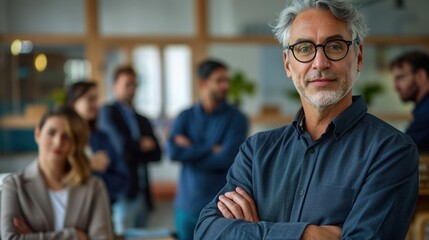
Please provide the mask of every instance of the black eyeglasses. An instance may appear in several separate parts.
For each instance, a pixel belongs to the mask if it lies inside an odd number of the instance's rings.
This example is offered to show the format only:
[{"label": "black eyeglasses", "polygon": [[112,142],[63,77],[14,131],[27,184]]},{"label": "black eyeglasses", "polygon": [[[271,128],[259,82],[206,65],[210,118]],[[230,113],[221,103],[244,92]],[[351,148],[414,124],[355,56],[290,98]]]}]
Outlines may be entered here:
[{"label": "black eyeglasses", "polygon": [[353,41],[349,41],[341,39],[335,39],[327,41],[323,44],[319,44],[317,45],[312,42],[308,41],[303,41],[287,46],[287,49],[291,50],[296,60],[303,63],[307,63],[312,61],[315,57],[317,53],[317,48],[322,47],[325,55],[329,60],[336,61],[343,60],[341,59],[345,58],[349,50],[349,46],[352,45]]}]

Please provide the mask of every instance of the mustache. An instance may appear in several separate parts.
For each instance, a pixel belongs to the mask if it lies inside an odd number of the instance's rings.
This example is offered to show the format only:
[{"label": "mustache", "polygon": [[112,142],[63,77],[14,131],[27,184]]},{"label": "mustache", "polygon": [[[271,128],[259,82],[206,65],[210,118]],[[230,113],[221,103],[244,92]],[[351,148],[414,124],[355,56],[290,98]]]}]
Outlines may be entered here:
[{"label": "mustache", "polygon": [[337,79],[338,77],[338,75],[334,72],[327,70],[323,70],[325,71],[313,71],[308,73],[305,78],[305,82],[310,82],[315,79],[325,78],[330,79]]}]

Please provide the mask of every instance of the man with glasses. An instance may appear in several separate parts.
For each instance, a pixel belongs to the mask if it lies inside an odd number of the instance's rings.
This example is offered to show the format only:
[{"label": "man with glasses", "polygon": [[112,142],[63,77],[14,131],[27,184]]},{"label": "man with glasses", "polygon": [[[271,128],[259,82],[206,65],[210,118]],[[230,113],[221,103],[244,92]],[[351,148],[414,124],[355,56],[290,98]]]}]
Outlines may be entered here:
[{"label": "man with glasses", "polygon": [[413,111],[413,119],[412,121],[406,130],[406,134],[410,136],[413,139],[421,153],[429,153],[429,126],[428,128],[429,120],[429,56],[426,52],[420,51],[411,51],[413,52],[408,52],[400,56],[393,60],[390,66],[395,82],[395,87],[400,96],[403,101],[411,101],[415,103],[415,107]]},{"label": "man with glasses", "polygon": [[270,131],[256,134],[244,142],[227,176],[227,183],[214,200],[202,210],[195,234],[197,239],[387,239],[404,239],[413,215],[418,193],[418,154],[416,146],[410,138],[369,113],[362,97],[352,95],[352,87],[362,69],[363,51],[363,41],[367,28],[364,18],[348,0],[295,0],[287,3],[274,28],[277,37],[285,49],[283,53],[285,71],[292,80],[300,96],[303,107],[297,114],[292,124]]}]

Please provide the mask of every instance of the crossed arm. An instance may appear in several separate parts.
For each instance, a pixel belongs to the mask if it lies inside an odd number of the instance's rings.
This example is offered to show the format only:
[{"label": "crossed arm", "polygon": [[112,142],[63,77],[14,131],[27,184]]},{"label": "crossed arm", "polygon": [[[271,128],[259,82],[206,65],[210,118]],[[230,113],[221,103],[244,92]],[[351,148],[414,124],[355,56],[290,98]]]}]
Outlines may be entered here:
[{"label": "crossed arm", "polygon": [[[256,205],[254,201],[250,195],[246,191],[239,187],[234,190],[236,191],[231,191],[219,196],[219,201],[217,202],[217,206],[219,210],[222,214],[224,218],[233,219],[240,219],[244,220],[248,222],[253,222],[258,223],[260,220]],[[301,238],[301,240],[325,239],[330,240],[341,239],[341,228],[336,226],[324,226],[308,225],[305,229]]]},{"label": "crossed arm", "polygon": [[[196,227],[195,234],[196,239],[340,239],[404,239],[413,213],[418,191],[418,154],[414,146],[404,142],[401,136],[394,136],[386,140],[380,151],[382,153],[376,156],[366,174],[364,183],[359,187],[359,194],[354,198],[352,207],[348,211],[347,215],[341,227],[314,225],[311,221],[293,222],[287,220],[274,222],[267,219],[260,219],[264,209],[259,209],[255,206],[262,206],[262,202],[254,203],[258,200],[255,186],[255,168],[253,160],[258,158],[254,147],[258,145],[258,140],[253,137],[243,144],[237,157],[227,176],[227,184],[216,199],[209,203],[201,212],[199,221]],[[327,192],[323,194],[334,194]]]},{"label": "crossed arm", "polygon": [[[194,141],[194,143],[189,135],[189,130],[187,125],[188,121],[184,115],[180,115],[175,121],[168,139],[168,151],[171,158],[179,161],[193,164],[196,167],[200,169],[217,170],[224,170],[230,167],[236,154],[237,154],[239,147],[246,137],[248,129],[248,124],[246,119],[240,115],[233,118],[227,128],[223,129],[219,129],[219,131],[224,131],[223,137],[214,143],[202,140]],[[200,160],[204,158],[204,162]]]}]

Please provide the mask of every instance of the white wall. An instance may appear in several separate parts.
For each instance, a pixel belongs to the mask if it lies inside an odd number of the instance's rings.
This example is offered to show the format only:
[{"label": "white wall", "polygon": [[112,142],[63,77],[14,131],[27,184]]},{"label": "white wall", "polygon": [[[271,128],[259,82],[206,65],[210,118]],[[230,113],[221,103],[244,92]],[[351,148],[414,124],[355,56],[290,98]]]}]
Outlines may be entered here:
[{"label": "white wall", "polygon": [[393,34],[429,34],[429,29],[426,24],[429,22],[429,15],[426,13],[429,8],[429,1],[425,0],[408,0],[404,1],[404,8],[398,8],[395,1],[391,0],[389,1],[380,1],[375,4],[375,1],[365,5],[361,5],[360,9],[367,18],[370,29],[370,35]]},{"label": "white wall", "polygon": [[285,0],[272,0],[268,1],[252,0],[209,0],[209,22],[210,32],[219,35],[236,35],[239,33],[254,31],[254,33],[259,33],[272,34],[269,25],[273,23],[278,13],[285,5]]},{"label": "white wall", "polygon": [[[272,0],[268,1],[252,0],[209,0],[209,9],[210,20],[209,24],[211,32],[217,35],[237,35],[245,32],[253,34],[249,32],[271,35],[271,30],[268,25],[273,24],[277,16],[285,5],[286,0]],[[365,0],[355,0],[363,14],[366,16],[370,27],[370,31],[372,35],[388,34],[429,34],[429,28],[426,26],[429,21],[429,14],[426,13],[429,8],[429,0],[405,0],[403,8],[397,8],[395,0],[375,0],[371,1]]]},{"label": "white wall", "polygon": [[[2,0],[3,3],[0,12],[3,19],[0,18],[0,32],[15,33],[56,33],[79,34],[83,34],[85,30],[84,23],[85,25],[84,0],[75,0],[71,1],[67,0],[39,0],[35,1],[21,0]],[[1,14],[4,10],[8,14]]]},{"label": "white wall", "polygon": [[169,0],[124,0],[120,1],[116,0],[99,0],[100,9],[99,13],[100,33],[104,35],[121,34],[137,35],[146,34],[181,35],[190,35],[194,33],[194,0],[188,0],[173,1]]},{"label": "white wall", "polygon": [[6,0],[0,0],[0,33],[2,33],[6,31],[7,16],[6,5]]}]

